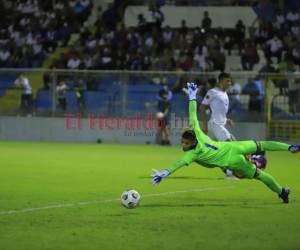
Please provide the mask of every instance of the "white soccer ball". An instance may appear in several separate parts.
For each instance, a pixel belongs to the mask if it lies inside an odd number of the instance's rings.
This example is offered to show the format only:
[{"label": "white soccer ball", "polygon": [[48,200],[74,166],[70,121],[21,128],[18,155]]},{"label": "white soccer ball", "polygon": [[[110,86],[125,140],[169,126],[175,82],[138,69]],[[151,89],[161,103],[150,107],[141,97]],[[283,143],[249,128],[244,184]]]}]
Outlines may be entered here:
[{"label": "white soccer ball", "polygon": [[128,191],[124,191],[121,196],[121,201],[122,205],[126,207],[127,208],[133,208],[137,206],[138,205],[141,198],[141,195],[135,190],[126,190]]},{"label": "white soccer ball", "polygon": [[164,113],[162,112],[157,112],[156,115],[156,119],[160,120],[161,119],[164,117]]}]

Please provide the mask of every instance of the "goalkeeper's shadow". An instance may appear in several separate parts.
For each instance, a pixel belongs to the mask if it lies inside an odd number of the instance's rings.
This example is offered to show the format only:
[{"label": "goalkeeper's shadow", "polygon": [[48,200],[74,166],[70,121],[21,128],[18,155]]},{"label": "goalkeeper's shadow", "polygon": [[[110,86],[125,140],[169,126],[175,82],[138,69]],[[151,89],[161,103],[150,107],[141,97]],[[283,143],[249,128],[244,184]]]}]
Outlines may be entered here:
[{"label": "goalkeeper's shadow", "polygon": [[[224,178],[206,177],[202,177],[186,176],[168,176],[168,179],[183,180],[224,180]],[[150,179],[153,177],[145,176],[141,176],[138,178],[143,179]]]},{"label": "goalkeeper's shadow", "polygon": [[226,207],[244,209],[264,209],[269,206],[279,205],[279,206],[283,204],[279,202],[267,203],[263,202],[261,203],[255,202],[257,203],[246,203],[242,201],[226,200],[225,202],[224,200],[220,201],[216,199],[217,200],[200,200],[202,201],[186,204],[181,204],[163,203],[143,204],[139,207],[152,208],[168,207],[173,208],[205,208],[209,207],[226,208]]}]

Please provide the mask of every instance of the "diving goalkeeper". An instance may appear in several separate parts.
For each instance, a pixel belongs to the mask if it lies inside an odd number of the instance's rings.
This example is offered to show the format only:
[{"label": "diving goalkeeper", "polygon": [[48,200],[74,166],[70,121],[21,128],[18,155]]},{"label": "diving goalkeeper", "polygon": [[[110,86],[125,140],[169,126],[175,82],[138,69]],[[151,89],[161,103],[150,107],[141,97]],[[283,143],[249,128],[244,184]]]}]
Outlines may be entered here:
[{"label": "diving goalkeeper", "polygon": [[295,153],[300,151],[300,144],[294,145],[290,145],[283,143],[271,141],[241,141],[219,142],[214,141],[202,132],[199,126],[197,115],[197,109],[196,94],[198,90],[197,86],[193,83],[187,83],[189,99],[189,123],[190,129],[183,132],[181,142],[183,151],[187,152],[182,158],[163,171],[154,170],[152,177],[152,184],[155,185],[159,184],[161,180],[172,174],[180,168],[189,164],[195,162],[205,167],[211,168],[218,167],[222,169],[226,169],[228,168],[233,171],[234,174],[240,178],[256,179],[262,182],[282,199],[284,203],[288,203],[290,190],[289,189],[278,184],[276,180],[272,176],[260,169],[252,162],[247,159],[246,155],[257,154],[262,151],[288,151]]}]

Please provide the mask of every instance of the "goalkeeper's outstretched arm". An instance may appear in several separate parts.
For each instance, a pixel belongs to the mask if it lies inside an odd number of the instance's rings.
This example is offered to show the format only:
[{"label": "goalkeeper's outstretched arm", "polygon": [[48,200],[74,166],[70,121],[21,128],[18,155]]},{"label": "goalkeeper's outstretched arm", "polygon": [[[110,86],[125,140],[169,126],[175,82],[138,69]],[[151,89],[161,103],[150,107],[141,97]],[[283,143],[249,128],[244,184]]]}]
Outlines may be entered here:
[{"label": "goalkeeper's outstretched arm", "polygon": [[[203,143],[204,140],[202,138],[203,133],[200,129],[197,117],[197,108],[196,95],[198,90],[197,86],[193,83],[187,83],[189,99],[189,123],[190,129],[194,130],[196,136],[198,142],[198,140]],[[180,160],[171,165],[166,169],[162,171],[154,170],[154,172],[152,176],[152,183],[153,185],[157,185],[162,179],[173,173],[183,166],[188,165],[194,160],[194,156],[193,152],[187,152]]]},{"label": "goalkeeper's outstretched arm", "polygon": [[199,122],[197,116],[197,101],[194,99],[190,99],[189,104],[189,125],[190,129],[193,129],[197,138],[198,144],[198,146],[202,147],[203,146],[205,141],[209,141],[210,139],[200,128]]}]

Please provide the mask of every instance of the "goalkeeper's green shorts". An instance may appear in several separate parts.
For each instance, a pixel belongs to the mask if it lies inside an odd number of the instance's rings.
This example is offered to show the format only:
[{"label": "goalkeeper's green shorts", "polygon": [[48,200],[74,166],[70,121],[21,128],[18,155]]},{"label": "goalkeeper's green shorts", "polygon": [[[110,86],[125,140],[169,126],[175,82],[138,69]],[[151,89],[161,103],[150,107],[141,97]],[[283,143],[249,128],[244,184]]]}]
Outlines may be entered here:
[{"label": "goalkeeper's green shorts", "polygon": [[257,150],[257,145],[255,141],[234,141],[228,143],[230,147],[230,152],[228,162],[228,169],[232,170],[233,171],[240,176],[244,178],[248,178],[250,179],[255,177],[257,169],[255,164],[251,163],[247,158],[246,160],[246,156],[255,153]]}]

